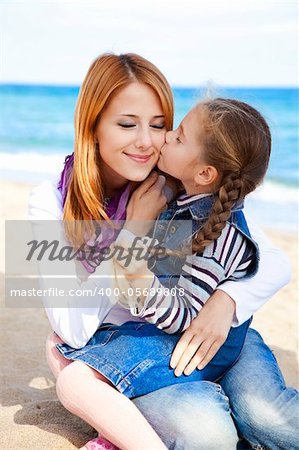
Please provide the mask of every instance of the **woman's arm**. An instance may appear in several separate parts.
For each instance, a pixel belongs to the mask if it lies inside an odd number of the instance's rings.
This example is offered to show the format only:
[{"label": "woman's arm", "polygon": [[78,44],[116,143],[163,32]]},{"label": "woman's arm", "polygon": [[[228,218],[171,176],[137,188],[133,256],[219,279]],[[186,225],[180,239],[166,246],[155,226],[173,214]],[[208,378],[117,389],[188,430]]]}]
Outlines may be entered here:
[{"label": "woman's arm", "polygon": [[[188,376],[197,368],[203,369],[210,361],[225,341],[231,325],[238,326],[247,320],[282,287],[289,282],[291,273],[290,264],[285,254],[274,246],[261,230],[249,220],[246,216],[253,239],[258,243],[260,251],[260,259],[259,270],[255,276],[246,280],[234,281],[225,281],[210,298],[185,332],[175,348],[171,360],[171,367],[176,368],[176,374],[180,375],[183,371]],[[234,317],[232,323],[230,317]]]},{"label": "woman's arm", "polygon": [[[47,293],[49,288],[53,287],[53,283],[61,283],[64,290],[73,294],[77,290],[91,293],[96,295],[86,297],[77,295],[66,297],[56,298],[50,295],[45,295],[43,299],[46,312],[52,328],[62,340],[74,348],[80,348],[84,346],[95,332],[113,306],[108,297],[104,295],[98,295],[98,288],[110,286],[111,282],[107,274],[110,274],[109,261],[104,261],[97,269],[94,275],[103,277],[99,279],[91,278],[81,283],[77,276],[76,266],[74,262],[64,263],[55,260],[55,274],[68,274],[62,279],[48,278],[44,276],[48,271],[47,261],[42,258],[39,264],[39,286]],[[45,221],[52,221],[51,227],[61,231],[62,217],[62,201],[60,193],[53,182],[47,181],[32,190],[29,200],[29,219],[32,224],[35,239],[40,242],[44,239],[47,232]],[[67,244],[61,234],[57,237],[61,245]]]},{"label": "woman's arm", "polygon": [[253,239],[257,242],[260,252],[260,261],[258,271],[254,277],[236,282],[234,281],[225,281],[218,289],[225,292],[235,303],[236,307],[232,326],[239,326],[247,320],[271,298],[277,292],[290,281],[291,273],[291,267],[288,258],[282,251],[275,247],[271,241],[266,236],[263,232],[246,214],[246,219]]}]

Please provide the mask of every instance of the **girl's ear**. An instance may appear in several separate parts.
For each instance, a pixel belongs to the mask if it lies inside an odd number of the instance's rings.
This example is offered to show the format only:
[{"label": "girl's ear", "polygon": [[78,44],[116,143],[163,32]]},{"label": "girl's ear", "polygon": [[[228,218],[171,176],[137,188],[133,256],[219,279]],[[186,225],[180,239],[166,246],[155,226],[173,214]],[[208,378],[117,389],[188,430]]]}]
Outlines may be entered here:
[{"label": "girl's ear", "polygon": [[194,178],[195,183],[200,186],[207,186],[213,184],[214,184],[217,179],[219,174],[217,170],[214,166],[209,166],[201,165],[196,172]]}]

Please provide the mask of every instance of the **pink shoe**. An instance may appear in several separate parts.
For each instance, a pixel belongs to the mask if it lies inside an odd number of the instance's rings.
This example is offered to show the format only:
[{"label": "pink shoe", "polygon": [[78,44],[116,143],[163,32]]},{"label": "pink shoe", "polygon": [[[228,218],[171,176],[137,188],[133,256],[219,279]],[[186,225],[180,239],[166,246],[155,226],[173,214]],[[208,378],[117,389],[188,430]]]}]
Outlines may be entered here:
[{"label": "pink shoe", "polygon": [[89,450],[119,450],[118,447],[115,446],[111,443],[105,439],[101,437],[97,437],[97,438],[91,440],[86,443],[84,447],[82,447],[82,450],[84,449]]}]

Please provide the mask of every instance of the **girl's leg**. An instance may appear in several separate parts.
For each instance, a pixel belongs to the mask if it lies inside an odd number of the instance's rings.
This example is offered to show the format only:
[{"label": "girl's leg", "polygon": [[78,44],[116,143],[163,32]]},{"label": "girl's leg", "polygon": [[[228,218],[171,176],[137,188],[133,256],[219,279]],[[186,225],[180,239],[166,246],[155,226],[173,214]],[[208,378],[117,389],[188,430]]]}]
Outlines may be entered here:
[{"label": "girl's leg", "polygon": [[233,450],[237,448],[238,438],[236,429],[230,413],[229,402],[222,389],[218,384],[204,381],[191,382],[173,385],[132,400],[161,438],[169,450]]},{"label": "girl's leg", "polygon": [[[46,343],[46,357],[48,365],[56,379],[57,379],[60,372],[67,366],[73,362],[66,359],[62,355],[56,348],[56,343],[64,343],[53,331],[48,337]],[[110,447],[106,445],[109,444],[107,440],[105,449]],[[111,444],[111,448],[115,448],[112,444]],[[95,448],[99,448],[98,444]],[[94,439],[91,441],[90,442],[94,441]],[[90,448],[90,443],[89,444],[89,448]]]},{"label": "girl's leg", "polygon": [[[206,382],[191,382],[187,384],[179,384],[167,387],[135,399],[133,401],[170,450],[197,450],[199,443],[205,450],[233,450],[237,445],[238,437],[230,412],[227,398],[217,384]],[[53,332],[48,338],[46,346],[48,363],[55,377],[68,365],[73,363],[63,357],[55,347],[56,343],[62,343],[61,339]]]},{"label": "girl's leg", "polygon": [[271,448],[271,450],[285,449],[292,450],[299,449],[298,427],[299,423],[299,399],[298,392],[294,389],[286,386],[282,375],[274,356],[257,331],[249,329],[241,355],[238,361],[221,380],[221,384],[230,401],[233,416],[240,434],[256,448]]},{"label": "girl's leg", "polygon": [[73,362],[66,359],[56,348],[56,344],[63,343],[56,333],[52,332],[48,337],[46,343],[46,357],[48,365],[56,379],[61,371],[67,366]]},{"label": "girl's leg", "polygon": [[58,398],[66,409],[84,420],[97,430],[99,434],[103,436],[115,445],[124,450],[166,450],[165,446],[153,429],[131,400],[120,393],[100,374],[82,362],[80,361],[74,361],[62,370],[57,379],[56,387]]}]

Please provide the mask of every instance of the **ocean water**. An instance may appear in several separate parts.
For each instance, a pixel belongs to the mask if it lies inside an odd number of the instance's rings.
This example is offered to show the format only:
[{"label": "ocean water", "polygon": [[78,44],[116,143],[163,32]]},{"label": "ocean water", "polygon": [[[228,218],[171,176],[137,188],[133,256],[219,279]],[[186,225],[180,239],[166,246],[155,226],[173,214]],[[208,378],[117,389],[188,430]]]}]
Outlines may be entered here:
[{"label": "ocean water", "polygon": [[[79,88],[75,87],[0,85],[0,174],[3,179],[38,182],[47,177],[56,174],[63,167],[64,156],[72,152],[73,144],[73,115]],[[253,194],[253,201],[248,201],[248,206],[252,205],[253,212],[257,211],[264,224],[273,224],[275,213],[279,208],[282,217],[276,222],[284,226],[295,227],[297,222],[298,149],[298,88],[217,88],[212,91],[213,96],[238,98],[255,106],[266,118],[271,128],[273,141],[271,160],[264,187]],[[175,108],[175,127],[196,102],[206,95],[206,88],[174,88]]]}]

